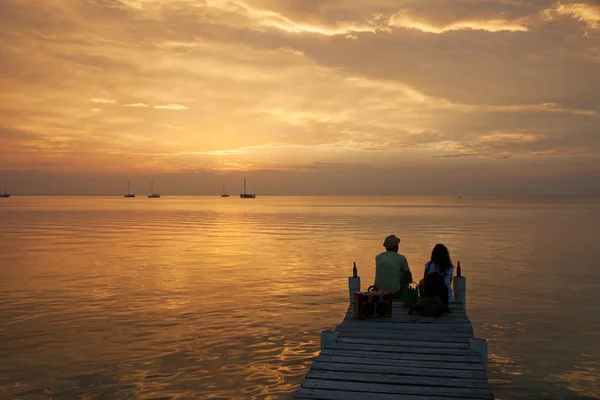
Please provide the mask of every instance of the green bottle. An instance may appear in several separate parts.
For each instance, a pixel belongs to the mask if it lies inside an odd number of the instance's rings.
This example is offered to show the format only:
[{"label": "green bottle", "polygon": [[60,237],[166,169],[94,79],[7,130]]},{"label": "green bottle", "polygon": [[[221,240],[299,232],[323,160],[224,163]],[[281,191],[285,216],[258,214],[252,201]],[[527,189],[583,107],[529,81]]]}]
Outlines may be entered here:
[{"label": "green bottle", "polygon": [[418,285],[414,282],[412,282],[404,288],[403,293],[404,308],[410,308],[417,302],[418,298],[418,289],[417,291]]}]

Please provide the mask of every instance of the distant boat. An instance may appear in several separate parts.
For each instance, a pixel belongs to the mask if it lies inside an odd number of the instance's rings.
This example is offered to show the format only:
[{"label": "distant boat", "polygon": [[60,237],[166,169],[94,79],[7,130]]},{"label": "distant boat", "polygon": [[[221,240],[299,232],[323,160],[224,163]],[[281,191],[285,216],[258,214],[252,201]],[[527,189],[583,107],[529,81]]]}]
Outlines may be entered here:
[{"label": "distant boat", "polygon": [[154,193],[153,186],[153,179],[151,182],[151,191],[149,195],[148,194],[148,198],[160,198],[160,194]]},{"label": "distant boat", "polygon": [[4,193],[0,193],[0,198],[9,198],[11,196],[5,189]]},{"label": "distant boat", "polygon": [[223,185],[223,187],[222,192],[220,196],[224,198],[229,197],[231,196],[227,193],[226,193],[225,189],[225,185]]},{"label": "distant boat", "polygon": [[246,178],[244,178],[243,192],[240,194],[240,198],[255,198],[256,196],[256,194],[248,194],[246,190]]},{"label": "distant boat", "polygon": [[135,194],[132,194],[130,191],[130,181],[128,181],[128,187],[127,194],[124,195],[124,197],[129,198],[135,198]]}]

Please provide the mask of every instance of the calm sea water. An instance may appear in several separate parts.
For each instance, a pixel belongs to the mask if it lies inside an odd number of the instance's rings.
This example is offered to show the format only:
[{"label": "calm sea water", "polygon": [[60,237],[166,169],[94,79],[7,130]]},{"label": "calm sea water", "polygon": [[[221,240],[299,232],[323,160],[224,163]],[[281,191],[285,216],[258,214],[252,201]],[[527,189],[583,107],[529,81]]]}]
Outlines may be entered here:
[{"label": "calm sea water", "polygon": [[251,200],[192,197],[135,198],[67,197],[15,197],[0,200],[0,398],[56,399],[195,398],[212,399],[289,399],[319,350],[319,331],[340,323],[347,307],[347,279],[356,260],[364,287],[373,282],[375,257],[385,236],[394,233],[402,238],[401,249],[419,276],[434,244],[441,241],[450,248],[454,261],[460,260],[468,282],[468,309],[476,334],[489,340],[489,374],[498,399],[587,399],[600,397],[600,199],[430,198],[358,198],[264,197]]}]

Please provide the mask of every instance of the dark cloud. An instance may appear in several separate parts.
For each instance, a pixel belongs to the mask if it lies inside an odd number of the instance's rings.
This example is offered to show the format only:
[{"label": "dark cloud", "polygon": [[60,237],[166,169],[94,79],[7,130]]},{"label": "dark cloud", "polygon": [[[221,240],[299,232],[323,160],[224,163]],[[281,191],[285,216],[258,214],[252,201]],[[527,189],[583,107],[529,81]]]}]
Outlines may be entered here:
[{"label": "dark cloud", "polygon": [[474,157],[479,155],[479,153],[459,153],[455,154],[450,154],[434,156],[437,158],[457,158],[470,157]]},{"label": "dark cloud", "polygon": [[21,141],[34,140],[39,139],[39,135],[21,130],[8,128],[4,127],[0,127],[0,140],[5,142],[12,141]]}]

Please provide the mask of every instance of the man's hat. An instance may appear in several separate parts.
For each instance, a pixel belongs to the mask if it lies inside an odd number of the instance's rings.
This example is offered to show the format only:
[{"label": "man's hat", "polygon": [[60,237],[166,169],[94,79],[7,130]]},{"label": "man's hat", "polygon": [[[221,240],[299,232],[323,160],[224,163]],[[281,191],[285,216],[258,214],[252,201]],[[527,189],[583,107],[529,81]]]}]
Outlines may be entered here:
[{"label": "man's hat", "polygon": [[395,236],[396,235],[391,235],[387,237],[386,237],[383,243],[383,245],[386,249],[390,249],[394,248],[400,244],[401,239]]}]

